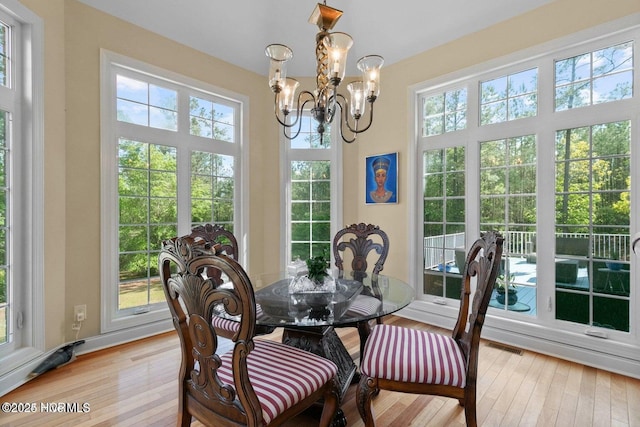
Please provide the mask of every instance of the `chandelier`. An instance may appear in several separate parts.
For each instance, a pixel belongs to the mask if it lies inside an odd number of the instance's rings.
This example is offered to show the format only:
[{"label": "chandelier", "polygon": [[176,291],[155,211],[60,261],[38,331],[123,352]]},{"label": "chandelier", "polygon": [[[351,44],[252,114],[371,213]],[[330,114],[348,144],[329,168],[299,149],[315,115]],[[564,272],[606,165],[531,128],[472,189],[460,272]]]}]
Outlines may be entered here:
[{"label": "chandelier", "polygon": [[[377,55],[365,56],[358,60],[357,67],[362,73],[362,79],[347,84],[349,99],[337,92],[345,74],[347,54],[353,43],[351,36],[341,32],[330,32],[342,14],[340,10],[327,6],[325,1],[323,5],[318,2],[308,22],[317,25],[320,31],[316,34],[316,88],[313,92],[305,90],[295,95],[300,82],[286,76],[286,64],[293,56],[292,50],[283,44],[272,44],[266,47],[265,52],[270,59],[269,86],[275,95],[274,106],[275,117],[283,128],[283,134],[288,139],[295,139],[300,132],[303,112],[308,110],[317,123],[317,131],[320,135],[321,142],[327,125],[337,116],[340,123],[338,128],[343,141],[350,143],[355,141],[358,134],[367,131],[373,122],[373,105],[379,94],[380,88],[380,70],[384,61],[382,57]],[[368,122],[364,127],[359,121],[365,114],[368,108]],[[295,118],[288,117],[293,111]]]}]

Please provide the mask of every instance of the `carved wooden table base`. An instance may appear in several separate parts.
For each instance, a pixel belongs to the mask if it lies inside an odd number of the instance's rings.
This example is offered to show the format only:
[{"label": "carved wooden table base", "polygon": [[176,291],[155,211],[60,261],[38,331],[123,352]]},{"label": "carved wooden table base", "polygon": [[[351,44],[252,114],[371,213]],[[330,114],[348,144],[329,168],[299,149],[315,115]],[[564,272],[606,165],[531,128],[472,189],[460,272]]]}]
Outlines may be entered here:
[{"label": "carved wooden table base", "polygon": [[[284,328],[282,342],[288,345],[305,350],[333,361],[338,367],[337,379],[341,389],[340,399],[343,400],[348,388],[352,381],[357,370],[357,367],[333,327],[329,326],[321,327],[307,327],[298,329],[292,328]],[[346,425],[346,419],[340,409],[334,422],[334,426],[342,426]]]}]

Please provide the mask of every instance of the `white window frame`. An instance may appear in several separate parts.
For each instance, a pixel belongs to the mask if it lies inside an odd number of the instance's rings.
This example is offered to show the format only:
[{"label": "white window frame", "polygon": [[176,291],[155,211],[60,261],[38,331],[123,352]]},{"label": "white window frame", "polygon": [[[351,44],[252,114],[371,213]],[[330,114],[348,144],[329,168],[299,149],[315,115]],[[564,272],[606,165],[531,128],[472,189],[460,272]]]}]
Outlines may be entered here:
[{"label": "white window frame", "polygon": [[[330,237],[331,241],[341,227],[343,214],[342,209],[342,161],[342,141],[337,132],[338,124],[334,122],[331,126],[331,147],[327,149],[309,148],[291,148],[291,141],[282,135],[282,126],[278,125],[280,148],[280,155],[282,167],[280,176],[281,186],[284,190],[284,195],[281,199],[281,227],[282,231],[281,236],[281,271],[285,271],[291,257],[291,245],[292,241],[291,230],[291,170],[290,163],[294,161],[331,161],[331,214]],[[331,254],[331,266],[334,262],[332,253]]]},{"label": "white window frame", "polygon": [[[539,148],[553,146],[556,130],[630,119],[632,128],[631,199],[630,235],[639,231],[640,195],[640,146],[640,71],[636,65],[634,76],[634,98],[554,113],[554,84],[553,64],[555,60],[633,40],[636,63],[640,57],[640,15],[635,15],[606,24],[429,81],[417,84],[410,88],[410,111],[416,121],[411,128],[410,151],[417,154],[416,161],[410,167],[411,176],[418,176],[422,168],[422,153],[424,149],[461,144],[467,147],[466,168],[468,172],[466,183],[467,205],[466,220],[467,246],[471,243],[472,237],[479,235],[479,199],[476,188],[479,165],[479,142],[529,134],[537,134],[538,156],[537,188],[538,192],[537,225],[541,246],[554,247],[552,239],[555,223],[554,191],[544,196],[543,188],[555,188],[554,163],[554,150]],[[640,323],[637,311],[640,306],[640,290],[634,288],[630,300],[630,332],[607,330],[608,339],[604,340],[586,334],[598,328],[554,319],[555,287],[547,285],[555,280],[553,268],[539,268],[537,275],[537,319],[507,312],[488,313],[483,337],[489,338],[580,361],[586,364],[636,376],[640,375]],[[538,66],[538,116],[479,127],[478,96],[478,82]],[[468,128],[457,132],[423,138],[420,133],[420,96],[459,87],[468,85]],[[452,328],[458,312],[458,304],[452,301],[436,301],[419,293],[417,301],[407,310],[418,319],[444,327]],[[413,280],[422,284],[422,243],[420,238],[411,243]],[[422,189],[421,180],[410,180],[412,193],[411,212],[421,212]],[[554,265],[554,252],[538,253],[538,265]],[[422,236],[421,227],[422,215],[417,215],[411,226],[411,235]],[[638,260],[632,259],[631,283],[638,283]],[[541,173],[540,165],[546,165]]]},{"label": "white window frame", "polygon": [[[134,309],[118,310],[117,292],[113,289],[118,287],[118,182],[116,150],[117,143],[116,122],[116,90],[115,73],[127,74],[127,70],[132,70],[128,77],[146,75],[145,81],[179,86],[182,93],[199,96],[204,93],[233,102],[238,105],[238,125],[235,129],[235,142],[218,142],[188,134],[189,105],[182,101],[178,102],[178,128],[187,129],[181,132],[159,131],[160,133],[171,132],[174,138],[181,138],[181,144],[185,144],[190,152],[194,150],[210,151],[215,143],[215,153],[233,156],[235,160],[234,170],[237,178],[234,189],[234,232],[240,247],[239,261],[248,269],[248,215],[244,214],[249,211],[248,184],[248,119],[249,103],[247,97],[103,49],[101,55],[101,227],[102,260],[101,265],[101,332],[105,333],[131,328],[145,328],[143,333],[154,333],[170,328],[170,313],[165,303],[148,306],[150,310],[141,312]],[[189,234],[191,229],[190,190],[190,156],[178,153],[178,171],[185,171],[185,179],[178,179],[178,235]],[[131,132],[135,135],[135,126],[124,122],[123,126],[132,128]],[[146,134],[157,132],[153,128]],[[142,138],[148,142],[157,142]]]},{"label": "white window frame", "polygon": [[0,0],[0,10],[3,20],[8,18],[14,27],[13,52],[15,62],[18,66],[13,74],[13,88],[0,88],[0,109],[12,112],[11,161],[10,213],[8,212],[10,234],[9,263],[12,284],[21,284],[19,289],[14,287],[14,300],[10,302],[16,307],[11,320],[16,324],[14,339],[6,351],[0,353],[0,395],[25,382],[28,375],[45,349],[44,279],[44,170],[44,25],[40,18],[16,0]]}]

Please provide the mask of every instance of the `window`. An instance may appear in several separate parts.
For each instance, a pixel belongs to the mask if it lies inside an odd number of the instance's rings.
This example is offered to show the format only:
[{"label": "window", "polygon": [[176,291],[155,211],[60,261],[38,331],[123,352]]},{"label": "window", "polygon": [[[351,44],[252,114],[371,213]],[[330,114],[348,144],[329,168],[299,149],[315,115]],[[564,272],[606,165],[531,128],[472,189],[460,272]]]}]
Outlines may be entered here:
[{"label": "window", "polygon": [[161,129],[177,131],[177,92],[168,88],[127,77],[118,74],[117,79],[117,116],[119,121]]},{"label": "window", "polygon": [[575,56],[555,62],[555,101],[556,111],[560,111],[575,108],[629,98],[633,95],[632,85],[633,79],[633,42],[620,44]]},{"label": "window", "polygon": [[331,252],[331,166],[330,161],[291,161],[291,258],[304,260],[317,256],[323,255],[328,259]]},{"label": "window", "polygon": [[466,256],[465,245],[465,147],[455,147],[453,148],[428,150],[423,153],[424,213],[423,219],[424,241],[424,294],[456,299],[460,299],[462,270]]},{"label": "window", "polygon": [[[11,27],[7,23],[0,21],[0,85],[4,87],[9,87],[11,68],[12,68],[10,58],[12,45],[10,41],[11,37]],[[5,17],[7,21],[9,20]]]},{"label": "window", "polygon": [[530,69],[490,80],[482,82],[480,89],[481,102],[480,109],[481,125],[484,125],[503,122],[537,115],[537,69]]},{"label": "window", "polygon": [[243,231],[242,213],[243,161],[240,119],[246,104],[240,97],[170,73],[109,52],[103,52],[103,102],[105,106],[102,126],[105,130],[102,143],[104,157],[117,159],[113,164],[105,164],[102,171],[103,182],[104,250],[111,262],[103,262],[103,331],[109,331],[156,321],[167,317],[165,298],[158,275],[157,259],[163,240],[188,233],[193,226],[208,223],[220,224],[240,238]]},{"label": "window", "polygon": [[631,142],[629,121],[624,121],[556,131],[556,239],[568,242],[582,250],[571,253],[569,257],[556,251],[556,284],[557,318],[584,324],[625,331],[629,331],[629,313],[631,288],[629,263],[630,259],[630,148]]},{"label": "window", "polygon": [[237,125],[236,120],[236,108],[232,105],[225,105],[221,99],[216,102],[198,97],[190,96],[190,134],[207,138],[220,140],[230,142],[235,142],[236,135],[235,128]]},{"label": "window", "polygon": [[3,0],[0,10],[0,379],[0,389],[6,389],[23,381],[31,362],[44,351],[43,299],[43,214],[44,206],[43,151],[43,101],[41,95],[43,91],[43,25],[41,20],[17,1]]},{"label": "window", "polygon": [[[634,57],[640,37],[640,28],[633,28],[607,36],[600,34],[591,41],[581,40],[570,46],[558,46],[554,52],[517,53],[511,63],[485,70],[479,65],[454,81],[437,80],[416,91],[416,170],[422,172],[415,180],[416,209],[418,213],[415,264],[424,266],[415,278],[424,284],[417,306],[423,308],[426,319],[446,318],[459,297],[459,247],[472,243],[464,239],[495,228],[505,236],[502,266],[487,314],[497,317],[499,330],[512,332],[511,337],[532,336],[552,346],[551,342],[603,351],[589,334],[608,337],[607,352],[627,358],[626,345],[640,346],[640,327],[635,316],[640,302],[637,284],[637,257],[630,256],[630,237],[637,229],[640,170],[631,166],[639,162],[637,120],[640,115],[640,101],[634,92]],[[465,127],[445,129],[447,94],[459,93],[466,88],[465,102],[450,110],[467,117]],[[516,297],[501,296],[501,288],[512,290]]]},{"label": "window", "polygon": [[11,200],[9,196],[9,191],[12,181],[7,173],[10,169],[10,158],[8,148],[12,142],[10,139],[11,121],[9,111],[0,111],[0,169],[1,173],[0,178],[0,345],[6,344],[12,341],[13,331],[12,319],[14,318],[14,307],[12,295],[14,291],[13,286],[13,282],[9,273],[8,257],[11,253],[9,239],[11,230],[8,226],[9,215],[11,204]]},{"label": "window", "polygon": [[[536,159],[536,138],[532,135],[483,142],[480,145],[480,230],[499,230],[506,238],[506,244],[503,248],[503,264],[497,280],[499,286],[490,305],[499,309],[524,312],[529,315],[536,315],[536,263],[533,258],[531,245],[536,236]],[[505,292],[513,294],[509,304],[505,304],[502,298]]]},{"label": "window", "polygon": [[338,217],[336,202],[337,186],[337,165],[336,144],[332,144],[331,126],[327,126],[322,141],[315,129],[315,122],[308,114],[301,116],[301,131],[295,138],[284,142],[288,146],[285,150],[286,162],[289,166],[282,178],[286,180],[285,187],[289,189],[284,212],[288,212],[285,227],[288,241],[285,246],[287,251],[283,258],[286,263],[297,259],[305,260],[319,255],[330,260],[332,240],[337,229]]},{"label": "window", "polygon": [[177,235],[177,148],[120,138],[118,147],[119,171],[118,187],[119,225],[118,235],[119,247],[119,277],[118,310],[136,309],[165,301],[162,287],[158,277],[157,258],[163,240]]},{"label": "window", "polygon": [[423,136],[438,135],[446,132],[450,132],[466,128],[467,115],[466,117],[467,97],[466,87],[462,89],[454,90],[430,96],[424,99],[423,112]]}]

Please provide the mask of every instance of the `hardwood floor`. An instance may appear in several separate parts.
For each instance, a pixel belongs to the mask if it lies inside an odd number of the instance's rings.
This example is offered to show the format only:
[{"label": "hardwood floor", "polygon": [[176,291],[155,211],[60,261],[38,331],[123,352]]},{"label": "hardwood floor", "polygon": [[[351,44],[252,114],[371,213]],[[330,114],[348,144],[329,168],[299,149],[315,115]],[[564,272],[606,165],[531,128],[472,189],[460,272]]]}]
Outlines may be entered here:
[{"label": "hardwood floor", "polygon": [[[1,398],[0,402],[36,404],[37,413],[0,413],[0,426],[176,426],[177,388],[176,377],[179,364],[178,338],[174,333],[168,333],[82,356],[68,365],[44,374]],[[640,380],[634,379],[528,351],[519,353],[482,341],[480,353],[478,391],[478,423],[483,426],[562,426],[640,426]],[[373,404],[379,427],[428,426],[464,426],[463,410],[455,400],[431,396],[420,396],[382,391]],[[355,406],[355,386],[351,386],[342,406],[350,426],[363,427]],[[337,331],[353,357],[358,357],[358,335],[354,328],[345,328]],[[90,405],[87,413],[41,412],[48,406],[52,412],[58,403]],[[433,331],[439,329],[392,315],[384,321]],[[317,422],[311,414],[305,414],[286,424],[290,427],[316,426]],[[280,338],[280,332],[267,336],[276,340]]]}]

